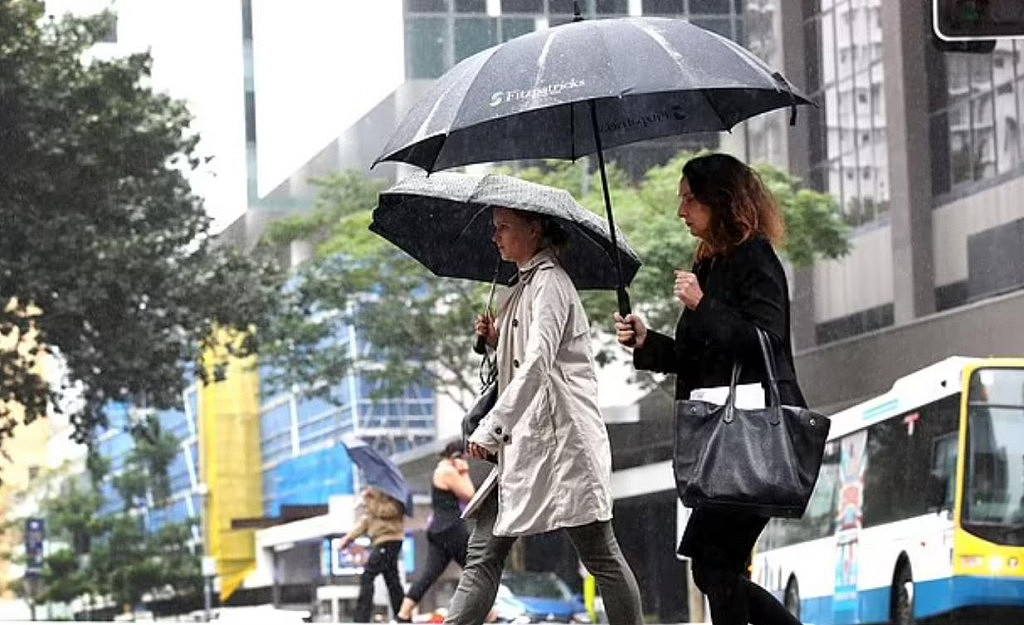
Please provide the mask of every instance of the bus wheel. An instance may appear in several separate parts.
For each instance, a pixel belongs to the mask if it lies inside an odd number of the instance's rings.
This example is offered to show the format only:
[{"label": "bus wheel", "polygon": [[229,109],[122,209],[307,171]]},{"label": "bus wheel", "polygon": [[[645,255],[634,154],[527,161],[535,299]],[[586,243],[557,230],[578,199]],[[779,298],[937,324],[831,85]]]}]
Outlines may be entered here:
[{"label": "bus wheel", "polygon": [[800,619],[801,605],[798,585],[795,577],[791,576],[786,587],[784,597],[784,607],[798,620]]},{"label": "bus wheel", "polygon": [[912,625],[914,621],[914,585],[909,563],[903,562],[898,567],[894,578],[892,590],[892,621],[894,625]]}]

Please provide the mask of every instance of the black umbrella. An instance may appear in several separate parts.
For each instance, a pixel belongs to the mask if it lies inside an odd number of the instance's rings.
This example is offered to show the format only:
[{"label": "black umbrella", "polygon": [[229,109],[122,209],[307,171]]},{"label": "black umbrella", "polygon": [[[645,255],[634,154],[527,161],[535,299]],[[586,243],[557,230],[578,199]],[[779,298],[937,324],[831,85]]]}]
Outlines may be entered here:
[{"label": "black umbrella", "polygon": [[607,222],[576,202],[568,191],[499,174],[474,175],[450,172],[439,172],[428,176],[422,173],[410,175],[380,194],[378,206],[374,209],[370,229],[395,244],[438,276],[491,282],[496,279],[506,281],[516,273],[514,263],[502,261],[495,272],[498,257],[493,241],[492,207],[497,206],[536,213],[556,219],[568,237],[567,243],[559,253],[559,261],[578,289],[614,289],[621,283],[614,263],[617,256],[622,256],[622,278],[627,285],[642,264],[620,231],[615,239],[620,253],[614,255]]},{"label": "black umbrella", "polygon": [[[684,21],[664,18],[621,18],[577,22],[524,35],[466,58],[437,80],[429,93],[408,112],[374,164],[385,160],[412,163],[430,172],[471,163],[533,158],[574,158],[597,152],[608,222],[614,227],[602,149],[680,133],[728,130],[742,120],[767,111],[788,106],[810,104],[810,100],[794,91],[785,79],[744,48],[726,38]],[[620,312],[630,310],[622,279],[618,285]]]}]

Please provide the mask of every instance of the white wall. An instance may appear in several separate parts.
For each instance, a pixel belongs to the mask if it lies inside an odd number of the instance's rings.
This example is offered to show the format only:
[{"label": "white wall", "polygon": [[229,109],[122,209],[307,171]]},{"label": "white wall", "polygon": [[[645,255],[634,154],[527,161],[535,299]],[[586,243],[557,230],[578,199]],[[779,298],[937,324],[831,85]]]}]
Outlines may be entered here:
[{"label": "white wall", "polygon": [[968,275],[967,240],[969,235],[1007,223],[1024,217],[1024,176],[1019,176],[996,186],[941,206],[934,211],[934,236],[935,284],[940,286],[966,280]]},{"label": "white wall", "polygon": [[217,232],[246,211],[246,175],[244,121],[243,65],[240,2],[213,2],[203,0],[47,0],[47,13],[59,15],[69,12],[84,16],[109,8],[118,14],[117,43],[99,44],[94,51],[97,57],[121,56],[135,52],[150,51],[153,58],[151,86],[156,90],[186,101],[195,119],[193,129],[202,137],[197,152],[202,156],[214,156],[213,160],[197,171],[187,174],[194,191],[205,199],[206,210],[214,219],[213,229]]},{"label": "white wall", "polygon": [[401,0],[253,0],[254,76],[257,124],[258,195],[262,196],[270,192],[401,84],[404,80],[404,26]]},{"label": "white wall", "polygon": [[851,238],[852,249],[849,255],[841,259],[817,262],[814,269],[815,322],[820,323],[893,302],[893,264],[890,226],[886,224],[859,232]]}]

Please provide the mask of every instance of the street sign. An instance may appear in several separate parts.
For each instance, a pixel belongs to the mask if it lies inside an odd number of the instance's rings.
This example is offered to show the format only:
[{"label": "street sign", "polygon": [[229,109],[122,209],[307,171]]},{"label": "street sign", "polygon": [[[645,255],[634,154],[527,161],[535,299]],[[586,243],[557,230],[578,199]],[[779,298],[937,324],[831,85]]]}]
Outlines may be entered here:
[{"label": "street sign", "polygon": [[26,520],[25,529],[26,576],[37,576],[41,574],[43,568],[44,562],[45,520],[38,518],[30,518]]},{"label": "street sign", "polygon": [[964,41],[987,40],[1002,38],[1024,38],[1024,3],[1020,0],[932,0],[934,31],[939,38],[948,41]]},{"label": "street sign", "polygon": [[208,556],[203,556],[201,562],[201,573],[204,578],[211,578],[217,576],[217,563],[215,558]]}]

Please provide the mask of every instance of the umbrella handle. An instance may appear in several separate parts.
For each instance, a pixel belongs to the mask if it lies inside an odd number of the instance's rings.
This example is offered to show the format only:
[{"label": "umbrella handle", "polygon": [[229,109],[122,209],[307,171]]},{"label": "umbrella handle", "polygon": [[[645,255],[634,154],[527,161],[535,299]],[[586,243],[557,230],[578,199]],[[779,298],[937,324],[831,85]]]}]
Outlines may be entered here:
[{"label": "umbrella handle", "polygon": [[[631,313],[631,308],[630,299],[628,293],[624,287],[620,287],[616,289],[616,293],[618,302],[618,306],[621,316],[624,318]],[[635,337],[624,344],[627,347],[633,347],[635,344]]]},{"label": "umbrella handle", "polygon": [[[486,307],[484,311],[484,315],[489,315],[492,306],[497,279],[500,272],[502,259],[499,253],[497,258],[497,262],[491,283]],[[484,355],[486,352],[486,337],[482,335],[478,335],[473,350],[477,355]]]},{"label": "umbrella handle", "polygon": [[629,295],[625,288],[620,286],[616,289],[617,301],[620,314],[624,317],[631,313],[631,304]]}]

